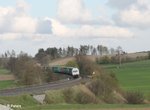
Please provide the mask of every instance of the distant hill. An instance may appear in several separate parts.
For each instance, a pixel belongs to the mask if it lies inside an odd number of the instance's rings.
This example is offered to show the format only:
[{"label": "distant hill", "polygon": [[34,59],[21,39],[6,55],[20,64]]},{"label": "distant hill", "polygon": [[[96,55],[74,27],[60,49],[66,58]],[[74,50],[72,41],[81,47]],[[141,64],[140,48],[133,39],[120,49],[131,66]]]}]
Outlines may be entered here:
[{"label": "distant hill", "polygon": [[[75,57],[67,57],[63,58],[59,58],[55,60],[54,60],[48,64],[50,65],[48,66],[61,65],[65,65],[67,62],[75,60]],[[84,56],[86,57],[92,61],[95,61],[96,57],[97,57],[99,56],[86,55],[88,56]]]},{"label": "distant hill", "polygon": [[143,56],[143,57],[148,55],[148,52],[137,52],[135,53],[128,53],[127,56],[133,58],[139,57]]},{"label": "distant hill", "polygon": [[[60,58],[56,59],[49,63],[49,66],[60,65],[65,65],[67,62],[75,60],[75,57],[67,57],[63,58]],[[146,57],[148,54],[148,52],[137,52],[135,53],[127,53],[123,56],[126,57],[132,58],[141,57]],[[94,62],[95,61],[97,57],[102,57],[99,55],[94,55],[96,56],[92,55],[87,55],[84,57],[86,57],[92,61]]]}]

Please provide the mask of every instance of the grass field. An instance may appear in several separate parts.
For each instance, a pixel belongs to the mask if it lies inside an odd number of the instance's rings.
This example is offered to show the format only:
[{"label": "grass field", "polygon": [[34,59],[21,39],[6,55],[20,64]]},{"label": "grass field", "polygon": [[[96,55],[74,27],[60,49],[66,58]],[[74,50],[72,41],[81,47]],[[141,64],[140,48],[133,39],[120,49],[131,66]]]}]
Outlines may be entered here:
[{"label": "grass field", "polygon": [[9,74],[9,71],[5,69],[0,67],[0,75],[4,75]]},{"label": "grass field", "polygon": [[[6,69],[0,67],[0,89],[10,88],[11,87],[15,87],[16,86],[14,82],[14,81],[11,80],[6,80],[2,81],[1,78],[4,78],[2,77],[6,76],[5,78],[7,79],[7,74],[8,76],[9,77],[10,73],[10,71]],[[8,79],[9,79],[9,78],[8,78]]]},{"label": "grass field", "polygon": [[143,61],[128,63],[122,64],[120,68],[117,68],[117,65],[103,65],[103,66],[111,71],[116,74],[117,80],[118,78],[119,83],[123,89],[128,90],[134,90],[143,92],[143,93],[148,95],[149,93],[150,95],[150,60],[145,60],[147,61]]},{"label": "grass field", "polygon": [[10,80],[8,81],[0,81],[0,89],[4,89],[14,87],[16,87],[16,85],[14,81]]},{"label": "grass field", "polygon": [[36,106],[40,104],[32,97],[32,96],[27,94],[23,94],[23,95],[14,96],[10,96],[6,97],[0,96],[0,104],[7,105],[8,104],[21,105],[23,107],[32,106]]}]

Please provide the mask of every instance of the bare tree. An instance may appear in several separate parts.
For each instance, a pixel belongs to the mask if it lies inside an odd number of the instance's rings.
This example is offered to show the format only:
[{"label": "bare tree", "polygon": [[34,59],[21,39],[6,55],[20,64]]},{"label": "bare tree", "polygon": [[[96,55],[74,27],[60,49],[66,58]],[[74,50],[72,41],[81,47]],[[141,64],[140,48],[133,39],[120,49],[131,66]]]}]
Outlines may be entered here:
[{"label": "bare tree", "polygon": [[117,53],[119,66],[120,68],[122,61],[122,55],[123,51],[121,46],[118,46],[117,49]]}]

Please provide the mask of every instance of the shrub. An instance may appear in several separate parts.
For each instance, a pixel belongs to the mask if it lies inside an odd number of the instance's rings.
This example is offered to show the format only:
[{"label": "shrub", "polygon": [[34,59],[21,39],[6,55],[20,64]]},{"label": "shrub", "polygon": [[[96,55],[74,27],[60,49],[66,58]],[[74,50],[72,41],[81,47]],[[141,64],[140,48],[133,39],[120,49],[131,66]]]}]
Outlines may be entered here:
[{"label": "shrub", "polygon": [[80,104],[91,104],[89,103],[95,104],[99,103],[99,101],[95,96],[89,89],[84,86],[79,86],[78,90],[79,89],[76,93],[75,96],[75,101]]},{"label": "shrub", "polygon": [[96,79],[92,81],[88,86],[88,87],[95,95],[100,97],[104,97],[110,94],[112,91],[111,87],[106,84],[103,80],[99,79]]},{"label": "shrub", "polygon": [[118,84],[118,82],[115,76],[116,75],[111,74],[107,74],[105,71],[100,68],[96,67],[98,68],[95,68],[96,72],[95,70],[95,74],[91,82],[87,84],[87,87],[98,97],[105,102],[108,103],[114,102],[113,97],[113,91],[115,91],[119,93],[120,91]]},{"label": "shrub", "polygon": [[108,56],[104,56],[99,59],[99,64],[107,64],[111,63],[111,58],[108,57]]},{"label": "shrub", "polygon": [[74,96],[73,92],[74,92],[72,88],[67,88],[63,90],[64,99],[66,103],[74,103],[75,101],[74,100]]},{"label": "shrub", "polygon": [[93,73],[94,69],[94,67],[93,62],[92,62],[87,58],[84,56],[76,56],[76,60],[79,67],[80,73],[81,76],[85,76],[90,75]]},{"label": "shrub", "polygon": [[83,104],[87,104],[91,103],[96,104],[100,102],[95,96],[86,86],[80,85],[78,86],[77,86],[70,88],[66,88],[62,90],[54,90],[47,92],[44,100],[47,104],[52,104],[67,103],[74,103]]},{"label": "shrub", "polygon": [[[92,81],[91,81],[87,84],[86,84],[88,89],[92,92],[93,92],[95,96],[96,96],[101,100],[105,101],[106,102],[110,99],[111,99],[113,91],[117,91],[117,93],[119,89],[116,76],[113,73],[109,74],[103,69],[97,65],[87,59],[86,57],[82,56],[77,56],[77,61],[80,68],[80,73],[83,75],[92,75]],[[90,97],[84,96],[87,94],[82,94],[82,92],[78,94],[78,96],[80,99],[78,100],[80,103],[85,99]],[[114,101],[109,101],[112,102]],[[95,74],[92,74],[93,73]],[[111,97],[108,97],[109,96]],[[87,98],[84,98],[85,97]]]},{"label": "shrub", "polygon": [[63,90],[52,90],[48,92],[46,92],[46,95],[44,101],[48,104],[53,104],[64,103],[65,102],[64,97],[62,91]]},{"label": "shrub", "polygon": [[76,99],[75,99],[77,103],[82,104],[96,103],[96,99],[95,101],[94,97],[91,96],[87,93],[83,91],[81,91],[76,95]]},{"label": "shrub", "polygon": [[135,91],[130,91],[126,92],[126,93],[125,97],[129,105],[130,104],[140,104],[144,103],[144,96],[141,92]]},{"label": "shrub", "polygon": [[71,61],[67,62],[66,66],[71,67],[75,67],[79,68],[79,67],[76,61]]}]

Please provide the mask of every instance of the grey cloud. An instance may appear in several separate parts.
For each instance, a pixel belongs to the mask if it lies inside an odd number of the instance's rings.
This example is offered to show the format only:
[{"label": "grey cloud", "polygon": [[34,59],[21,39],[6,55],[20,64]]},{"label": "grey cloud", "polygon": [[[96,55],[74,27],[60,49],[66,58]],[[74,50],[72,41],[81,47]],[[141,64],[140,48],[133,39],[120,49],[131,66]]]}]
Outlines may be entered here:
[{"label": "grey cloud", "polygon": [[7,33],[7,32],[11,32],[12,31],[11,26],[12,22],[8,19],[6,19],[3,21],[4,22],[0,24],[0,34]]},{"label": "grey cloud", "polygon": [[107,6],[108,5],[112,7],[115,8],[123,9],[128,7],[132,4],[136,2],[138,0],[108,0]]},{"label": "grey cloud", "polygon": [[36,32],[34,33],[43,34],[52,34],[52,27],[51,23],[52,25],[51,21],[47,20],[39,20],[37,24]]}]

